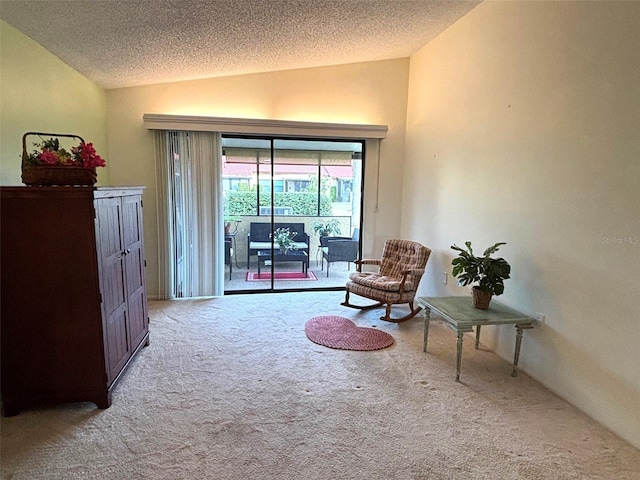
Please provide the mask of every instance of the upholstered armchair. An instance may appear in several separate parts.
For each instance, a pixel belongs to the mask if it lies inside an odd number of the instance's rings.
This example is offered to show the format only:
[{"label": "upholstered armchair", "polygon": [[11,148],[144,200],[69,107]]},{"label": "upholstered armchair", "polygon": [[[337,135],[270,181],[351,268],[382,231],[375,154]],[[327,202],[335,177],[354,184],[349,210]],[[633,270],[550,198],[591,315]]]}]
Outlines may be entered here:
[{"label": "upholstered armchair", "polygon": [[356,228],[352,237],[320,237],[320,241],[322,252],[322,268],[324,271],[324,262],[327,261],[327,278],[329,275],[330,264],[334,262],[346,262],[350,263],[355,261],[358,257],[359,251],[359,230]]},{"label": "upholstered armchair", "polygon": [[[412,318],[420,311],[422,307],[414,307],[414,301],[418,286],[425,269],[431,250],[416,242],[406,240],[392,239],[386,241],[381,259],[368,259],[356,260],[357,272],[351,273],[347,282],[345,301],[341,304],[346,306],[361,309],[377,308],[386,305],[386,313],[380,319],[392,322],[401,322]],[[391,305],[405,303],[409,304],[410,313],[400,318],[391,318]],[[377,301],[377,303],[365,306],[353,305],[348,301],[351,293]],[[370,265],[379,266],[378,272],[362,272],[362,265]]]}]

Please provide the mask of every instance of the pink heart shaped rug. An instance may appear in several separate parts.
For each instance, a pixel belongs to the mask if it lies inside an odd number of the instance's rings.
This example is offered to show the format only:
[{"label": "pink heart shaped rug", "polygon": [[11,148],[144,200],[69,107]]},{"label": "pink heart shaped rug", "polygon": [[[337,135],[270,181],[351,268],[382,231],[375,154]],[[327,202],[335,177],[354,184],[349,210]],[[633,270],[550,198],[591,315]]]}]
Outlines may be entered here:
[{"label": "pink heart shaped rug", "polygon": [[305,325],[305,332],[308,338],[314,343],[336,349],[356,350],[361,351],[376,350],[388,347],[394,343],[393,337],[387,333],[374,328],[364,327],[359,327],[350,320],[346,318],[337,316],[319,316],[309,319]]}]

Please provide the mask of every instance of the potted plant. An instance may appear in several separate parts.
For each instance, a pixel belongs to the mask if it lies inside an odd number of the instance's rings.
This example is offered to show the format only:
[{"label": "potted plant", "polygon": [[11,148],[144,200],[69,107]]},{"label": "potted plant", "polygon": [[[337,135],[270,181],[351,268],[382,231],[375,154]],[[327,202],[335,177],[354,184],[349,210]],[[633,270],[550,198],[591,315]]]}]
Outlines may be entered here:
[{"label": "potted plant", "polygon": [[278,246],[280,253],[284,255],[288,253],[289,250],[293,250],[298,249],[293,240],[293,239],[297,234],[297,232],[293,232],[288,228],[278,228],[271,235],[271,237]]},{"label": "potted plant", "polygon": [[321,237],[330,235],[335,234],[340,234],[340,223],[336,218],[332,218],[328,220],[320,220],[320,219],[313,221],[312,225],[313,231]]},{"label": "potted plant", "polygon": [[225,215],[224,218],[224,223],[225,235],[229,235],[231,233],[231,229],[232,223],[236,222],[235,223],[235,229],[233,233],[237,232],[238,224],[241,220],[242,219],[238,216],[230,215]]},{"label": "potted plant", "polygon": [[458,278],[458,285],[465,286],[474,283],[478,283],[472,288],[474,303],[474,307],[481,309],[489,309],[489,303],[493,295],[501,295],[504,291],[504,280],[510,278],[511,267],[504,258],[492,258],[491,255],[498,251],[500,246],[505,245],[505,242],[500,242],[486,249],[481,257],[475,256],[470,242],[465,242],[466,249],[453,244],[451,248],[459,252],[457,257],[452,260],[453,270],[452,275]]}]

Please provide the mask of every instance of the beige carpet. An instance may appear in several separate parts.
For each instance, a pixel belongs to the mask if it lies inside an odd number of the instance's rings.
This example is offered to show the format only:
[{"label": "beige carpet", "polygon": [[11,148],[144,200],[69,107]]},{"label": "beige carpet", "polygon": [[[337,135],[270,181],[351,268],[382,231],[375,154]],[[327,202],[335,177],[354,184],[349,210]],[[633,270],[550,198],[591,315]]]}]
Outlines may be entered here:
[{"label": "beige carpet", "polygon": [[[525,375],[512,379],[510,365],[487,350],[474,351],[471,337],[465,343],[461,383],[455,383],[455,335],[434,318],[430,332],[430,353],[422,353],[422,317],[397,325],[376,320],[382,311],[362,313],[340,306],[342,292],[231,296],[220,299],[150,303],[151,345],[142,351],[114,392],[112,408],[102,411],[91,404],[76,404],[28,411],[1,421],[1,478],[14,480],[131,479],[640,479],[640,453]],[[363,352],[331,349],[309,342],[304,331],[305,322],[314,315],[340,315],[354,320],[357,325],[383,329],[394,337],[395,344],[383,350]],[[527,341],[525,332],[522,354],[526,354]]]}]

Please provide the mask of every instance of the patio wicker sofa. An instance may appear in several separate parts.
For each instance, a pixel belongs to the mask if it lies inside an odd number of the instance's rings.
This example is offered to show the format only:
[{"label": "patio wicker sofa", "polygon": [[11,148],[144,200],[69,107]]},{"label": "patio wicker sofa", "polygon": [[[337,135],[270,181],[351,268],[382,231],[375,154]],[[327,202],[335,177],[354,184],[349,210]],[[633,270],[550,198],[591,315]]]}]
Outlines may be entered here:
[{"label": "patio wicker sofa", "polygon": [[282,228],[289,228],[290,231],[297,233],[293,240],[297,250],[304,251],[308,254],[310,242],[309,236],[305,231],[305,227],[304,223],[274,223],[273,228],[270,222],[251,222],[247,240],[247,269],[250,269],[250,257],[257,254],[259,250],[270,250],[272,243],[270,236],[275,229]]}]

